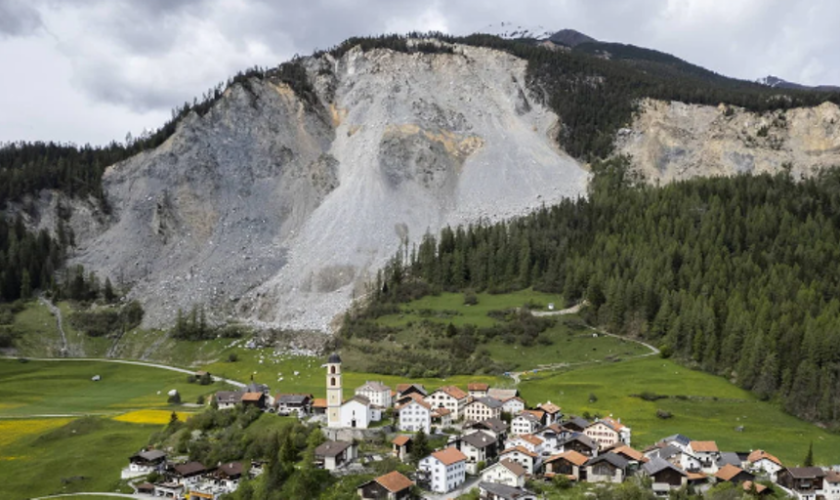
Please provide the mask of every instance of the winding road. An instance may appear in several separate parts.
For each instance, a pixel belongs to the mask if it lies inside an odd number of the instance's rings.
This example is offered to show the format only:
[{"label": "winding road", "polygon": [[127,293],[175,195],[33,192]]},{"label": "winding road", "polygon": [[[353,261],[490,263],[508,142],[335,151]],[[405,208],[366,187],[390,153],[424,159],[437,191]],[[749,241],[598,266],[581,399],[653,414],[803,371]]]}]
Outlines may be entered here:
[{"label": "winding road", "polygon": [[[536,372],[557,370],[576,366],[580,366],[603,363],[603,360],[596,360],[577,363],[560,363],[549,365],[543,365],[531,370],[509,373],[517,386],[520,383],[522,374]],[[645,347],[651,352],[631,357],[626,359],[635,359],[658,355],[660,354],[660,350],[652,345],[643,341],[606,332],[590,326],[589,328],[594,332],[598,334],[612,337],[636,343]],[[557,311],[531,311],[532,315],[537,317],[558,316],[573,314],[577,314],[587,303],[584,301],[572,307]]]}]

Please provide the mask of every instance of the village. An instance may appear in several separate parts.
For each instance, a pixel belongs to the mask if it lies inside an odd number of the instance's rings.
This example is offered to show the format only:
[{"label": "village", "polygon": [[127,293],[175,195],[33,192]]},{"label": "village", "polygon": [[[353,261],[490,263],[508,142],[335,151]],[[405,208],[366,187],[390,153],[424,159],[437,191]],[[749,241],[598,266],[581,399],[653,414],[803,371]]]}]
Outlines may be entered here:
[{"label": "village", "polygon": [[[326,360],[326,399],[315,398],[309,394],[271,394],[267,386],[252,382],[239,391],[217,391],[211,403],[221,411],[250,406],[278,415],[296,417],[308,423],[320,425],[327,440],[315,449],[315,465],[337,476],[365,469],[360,462],[360,444],[375,436],[389,440],[391,458],[417,465],[409,475],[395,470],[357,486],[358,497],[363,500],[423,498],[444,499],[475,492],[484,500],[535,500],[542,497],[527,486],[544,482],[572,487],[578,483],[618,484],[635,478],[661,498],[686,488],[698,494],[727,481],[755,498],[774,494],[804,500],[840,500],[840,472],[831,468],[787,466],[765,450],[721,451],[714,440],[694,440],[683,434],[670,435],[641,450],[632,447],[632,429],[617,416],[590,419],[564,414],[559,404],[548,401],[531,404],[520,397],[518,389],[490,387],[483,383],[471,383],[464,388],[449,385],[428,392],[422,384],[404,383],[393,388],[372,380],[354,389],[354,396],[344,399],[340,356],[334,353]],[[138,494],[153,497],[217,500],[236,489],[242,479],[263,474],[263,464],[234,462],[211,465],[170,460],[166,450],[144,449],[131,456],[122,478],[142,480],[133,486]],[[428,450],[428,437],[445,437],[444,446]],[[155,482],[141,481],[154,476]]]}]

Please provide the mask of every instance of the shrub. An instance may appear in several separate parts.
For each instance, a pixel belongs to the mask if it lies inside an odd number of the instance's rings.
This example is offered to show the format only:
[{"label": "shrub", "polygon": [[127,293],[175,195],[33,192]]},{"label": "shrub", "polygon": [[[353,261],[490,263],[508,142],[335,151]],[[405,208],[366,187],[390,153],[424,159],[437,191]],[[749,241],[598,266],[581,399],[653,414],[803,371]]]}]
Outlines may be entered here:
[{"label": "shrub", "polygon": [[657,409],[656,414],[657,418],[665,420],[673,417],[673,415],[671,412],[661,409]]},{"label": "shrub", "polygon": [[564,490],[569,489],[572,485],[571,480],[567,476],[562,474],[558,474],[553,477],[552,482],[555,487],[559,489]]},{"label": "shrub", "polygon": [[228,362],[236,362],[238,361],[238,357],[237,353],[233,352],[228,355]]},{"label": "shrub", "polygon": [[204,395],[199,395],[196,401],[196,404],[200,405],[204,405],[205,403],[205,399]]},{"label": "shrub", "polygon": [[477,296],[474,292],[470,291],[464,294],[464,305],[477,305],[478,303],[478,298]]},{"label": "shrub", "polygon": [[594,403],[598,401],[598,397],[593,393],[590,393],[589,396],[589,403]]}]

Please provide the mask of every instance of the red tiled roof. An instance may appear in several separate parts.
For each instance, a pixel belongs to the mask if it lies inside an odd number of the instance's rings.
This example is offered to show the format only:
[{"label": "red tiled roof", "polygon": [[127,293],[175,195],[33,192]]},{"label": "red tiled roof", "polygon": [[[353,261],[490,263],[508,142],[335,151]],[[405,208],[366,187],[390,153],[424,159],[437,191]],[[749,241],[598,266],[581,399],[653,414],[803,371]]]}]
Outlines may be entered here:
[{"label": "red tiled roof", "polygon": [[[743,489],[748,492],[751,490],[753,483],[752,481],[744,481],[742,485]],[[755,491],[760,494],[766,490],[767,486],[760,484],[756,483],[755,486]]]},{"label": "red tiled roof", "polygon": [[552,456],[546,460],[546,463],[552,462],[560,459],[564,459],[573,464],[578,466],[582,466],[588,461],[587,457],[575,451],[569,451],[564,453]]},{"label": "red tiled roof", "polygon": [[550,414],[552,414],[557,413],[561,411],[561,408],[556,405],[552,403],[548,402],[549,403],[542,404],[537,407],[539,408]]},{"label": "red tiled roof", "polygon": [[411,441],[411,437],[406,435],[399,435],[392,440],[392,443],[398,446],[403,446],[410,442]]},{"label": "red tiled roof", "polygon": [[385,475],[376,478],[375,481],[391,492],[394,493],[400,492],[411,487],[414,483],[409,479],[397,471],[393,471]]},{"label": "red tiled roof", "polygon": [[715,477],[723,481],[729,481],[735,477],[743,471],[740,467],[735,466],[731,464],[727,464],[721,468],[715,473]]},{"label": "red tiled roof", "polygon": [[327,400],[324,398],[315,398],[312,403],[313,408],[327,408],[328,406]]},{"label": "red tiled roof", "polygon": [[543,440],[540,438],[531,434],[526,434],[524,435],[520,435],[519,438],[536,446],[537,446],[543,443]]},{"label": "red tiled roof", "polygon": [[518,477],[525,475],[527,472],[521,465],[516,462],[509,459],[503,459],[498,463],[503,466],[513,473]]},{"label": "red tiled roof", "polygon": [[257,402],[261,400],[264,396],[264,394],[262,393],[249,393],[251,392],[244,394],[241,399],[241,401],[246,402]]},{"label": "red tiled roof", "polygon": [[717,452],[719,451],[715,441],[691,441],[689,445],[694,453],[700,452]]},{"label": "red tiled roof", "polygon": [[768,453],[763,450],[755,450],[749,454],[748,459],[749,463],[754,463],[759,461],[763,459],[766,459],[782,467],[782,462],[776,457]]},{"label": "red tiled roof", "polygon": [[525,448],[521,446],[517,446],[503,450],[500,454],[500,456],[509,453],[516,451],[520,453],[524,454],[533,458],[537,458],[537,454],[531,452]]},{"label": "red tiled roof", "polygon": [[625,445],[615,447],[612,451],[614,453],[623,455],[633,460],[640,462],[646,462],[650,460],[640,452]]},{"label": "red tiled roof", "polygon": [[461,389],[455,386],[445,386],[440,388],[437,390],[442,392],[458,400],[466,398],[469,395]]},{"label": "red tiled roof", "polygon": [[446,466],[453,464],[460,461],[464,461],[468,458],[463,453],[456,448],[450,447],[430,454]]},{"label": "red tiled roof", "polygon": [[485,392],[489,389],[489,385],[485,383],[469,383],[467,387],[468,387],[468,391],[472,391]]}]

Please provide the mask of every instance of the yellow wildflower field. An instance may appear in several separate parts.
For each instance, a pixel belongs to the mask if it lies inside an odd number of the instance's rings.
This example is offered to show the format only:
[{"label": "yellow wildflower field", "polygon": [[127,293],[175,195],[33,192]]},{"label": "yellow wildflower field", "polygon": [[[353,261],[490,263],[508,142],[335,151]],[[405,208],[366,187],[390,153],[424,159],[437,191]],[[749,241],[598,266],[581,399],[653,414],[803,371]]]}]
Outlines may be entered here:
[{"label": "yellow wildflower field", "polygon": [[6,419],[0,420],[0,449],[21,438],[31,435],[44,433],[65,425],[73,420],[73,418],[52,418],[48,419]]},{"label": "yellow wildflower field", "polygon": [[[169,423],[172,411],[162,410],[139,410],[120,415],[113,418],[113,420],[130,423],[141,424],[163,425]],[[177,412],[178,419],[185,422],[191,413]]]}]

